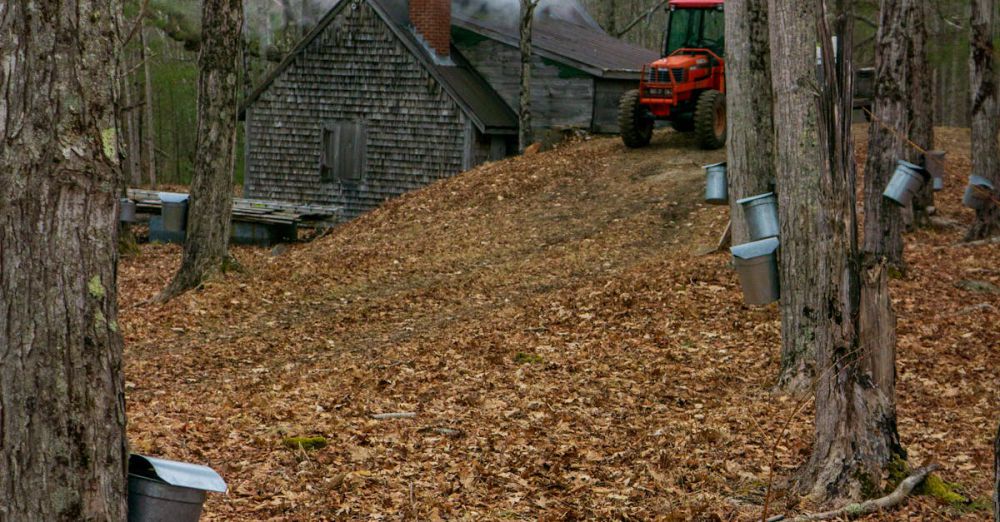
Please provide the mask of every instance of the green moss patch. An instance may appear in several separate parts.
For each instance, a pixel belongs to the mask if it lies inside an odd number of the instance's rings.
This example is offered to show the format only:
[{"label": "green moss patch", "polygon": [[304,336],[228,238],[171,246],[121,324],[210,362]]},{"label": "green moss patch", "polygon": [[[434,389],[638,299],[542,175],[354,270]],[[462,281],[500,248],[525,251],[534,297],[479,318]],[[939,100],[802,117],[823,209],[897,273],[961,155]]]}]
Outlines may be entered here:
[{"label": "green moss patch", "polygon": [[971,503],[969,499],[957,492],[962,487],[956,484],[946,482],[937,475],[931,474],[915,489],[916,493],[920,495],[933,497],[951,506],[962,506]]},{"label": "green moss patch", "polygon": [[106,296],[106,291],[101,281],[100,276],[96,275],[89,280],[87,285],[89,293],[96,299],[102,299]]},{"label": "green moss patch", "polygon": [[519,364],[540,364],[544,362],[543,358],[537,354],[533,354],[521,352],[519,352],[514,356],[514,361]]},{"label": "green moss patch", "polygon": [[[959,484],[946,482],[939,476],[932,473],[926,477],[924,481],[914,489],[914,495],[932,497],[954,509],[964,512],[990,510],[989,502],[985,502],[974,500],[961,493],[965,489]],[[905,460],[897,454],[888,465],[888,485],[886,493],[891,492],[905,479],[910,475],[911,471]]]},{"label": "green moss patch", "polygon": [[290,449],[300,449],[308,451],[318,450],[324,448],[328,445],[327,438],[320,436],[315,436],[311,437],[288,437],[283,440],[283,444]]}]

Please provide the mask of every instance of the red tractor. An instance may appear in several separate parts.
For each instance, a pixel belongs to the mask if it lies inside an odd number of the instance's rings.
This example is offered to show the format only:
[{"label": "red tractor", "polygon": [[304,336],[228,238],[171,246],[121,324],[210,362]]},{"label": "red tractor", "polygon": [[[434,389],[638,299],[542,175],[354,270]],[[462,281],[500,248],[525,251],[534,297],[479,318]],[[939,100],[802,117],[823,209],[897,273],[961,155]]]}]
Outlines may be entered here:
[{"label": "red tractor", "polygon": [[726,123],[723,0],[669,0],[669,20],[664,42],[663,58],[643,68],[639,89],[626,92],[620,102],[619,124],[622,138],[626,146],[633,148],[649,145],[656,120],[669,120],[674,129],[684,132],[695,132],[699,144],[706,149],[716,149],[724,146],[726,139]]}]

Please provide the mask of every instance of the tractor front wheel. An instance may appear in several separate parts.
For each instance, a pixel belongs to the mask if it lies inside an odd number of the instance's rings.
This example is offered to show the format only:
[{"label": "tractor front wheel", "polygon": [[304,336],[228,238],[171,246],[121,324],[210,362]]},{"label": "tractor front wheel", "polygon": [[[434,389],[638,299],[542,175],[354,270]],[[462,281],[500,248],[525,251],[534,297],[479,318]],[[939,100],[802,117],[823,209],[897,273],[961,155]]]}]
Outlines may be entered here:
[{"label": "tractor front wheel", "polygon": [[698,98],[694,121],[697,139],[702,149],[718,149],[725,145],[727,136],[726,107],[725,94],[715,90],[709,90],[702,93]]},{"label": "tractor front wheel", "polygon": [[639,148],[647,146],[651,141],[654,125],[654,121],[641,104],[638,90],[629,90],[621,97],[619,108],[619,124],[621,136],[625,145],[630,148]]}]

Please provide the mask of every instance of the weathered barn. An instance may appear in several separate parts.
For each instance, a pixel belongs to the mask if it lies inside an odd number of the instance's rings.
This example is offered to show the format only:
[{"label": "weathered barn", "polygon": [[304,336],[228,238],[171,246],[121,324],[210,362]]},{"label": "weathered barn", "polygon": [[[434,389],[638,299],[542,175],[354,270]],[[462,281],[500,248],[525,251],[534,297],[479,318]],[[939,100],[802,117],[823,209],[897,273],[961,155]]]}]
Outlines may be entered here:
[{"label": "weathered barn", "polygon": [[[516,28],[484,17],[453,17],[450,0],[340,0],[245,101],[246,139],[245,193],[246,197],[342,206],[346,218],[354,217],[392,197],[513,152],[516,146],[519,69]],[[622,90],[637,82],[640,66],[656,57],[651,52],[622,43],[604,33],[594,24],[541,17],[536,24],[532,98],[535,129],[580,129],[604,132],[616,131],[615,112]]]}]

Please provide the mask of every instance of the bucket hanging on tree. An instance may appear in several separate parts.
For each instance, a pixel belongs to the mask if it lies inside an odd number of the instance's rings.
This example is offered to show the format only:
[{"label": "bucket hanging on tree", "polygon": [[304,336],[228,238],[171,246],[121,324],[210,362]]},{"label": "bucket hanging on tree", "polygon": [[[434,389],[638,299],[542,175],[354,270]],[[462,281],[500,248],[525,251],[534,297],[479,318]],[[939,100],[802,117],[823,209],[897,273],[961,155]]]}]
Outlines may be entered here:
[{"label": "bucket hanging on tree", "polygon": [[971,176],[963,198],[963,204],[970,209],[979,210],[987,208],[991,199],[995,186],[988,180],[980,176]]},{"label": "bucket hanging on tree", "polygon": [[883,193],[883,197],[900,206],[909,206],[917,193],[926,182],[930,179],[930,175],[927,170],[920,166],[903,160],[898,160],[896,169],[889,183]]},{"label": "bucket hanging on tree", "polygon": [[944,189],[945,166],[945,159],[946,151],[935,150],[924,153],[926,169],[932,177],[933,187],[933,191],[940,191]]},{"label": "bucket hanging on tree", "polygon": [[778,238],[772,237],[765,239],[732,247],[733,264],[741,283],[746,304],[751,305],[764,305],[780,300],[780,284],[777,251],[780,245]]},{"label": "bucket hanging on tree", "polygon": [[726,162],[709,165],[703,167],[706,171],[706,183],[705,202],[710,204],[719,205],[726,205],[729,201],[728,193],[727,166]]},{"label": "bucket hanging on tree", "polygon": [[755,241],[778,236],[780,231],[776,195],[772,192],[738,200],[738,204],[742,207],[746,219],[751,240]]}]

